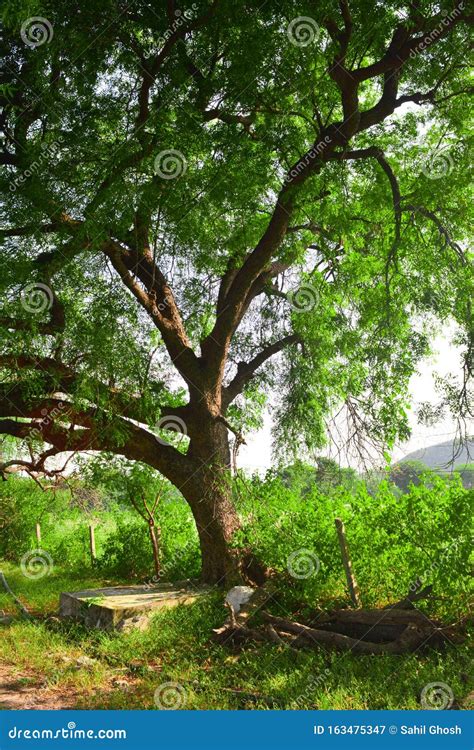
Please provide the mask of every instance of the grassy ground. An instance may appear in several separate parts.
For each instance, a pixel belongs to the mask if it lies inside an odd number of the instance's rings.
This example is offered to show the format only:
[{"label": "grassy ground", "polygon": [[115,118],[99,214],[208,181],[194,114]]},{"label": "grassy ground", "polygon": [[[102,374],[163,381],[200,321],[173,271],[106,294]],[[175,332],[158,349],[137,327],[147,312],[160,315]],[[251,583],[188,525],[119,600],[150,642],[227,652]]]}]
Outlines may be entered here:
[{"label": "grassy ground", "polygon": [[[217,593],[203,601],[156,614],[148,631],[114,634],[86,630],[79,625],[61,622],[54,617],[60,592],[109,585],[117,582],[89,578],[73,578],[56,567],[48,577],[35,581],[25,578],[18,567],[3,563],[2,568],[13,590],[31,609],[44,617],[38,621],[27,622],[18,618],[9,625],[0,625],[0,665],[11,667],[19,680],[41,688],[49,696],[68,695],[74,707],[93,709],[109,708],[155,709],[154,694],[158,687],[163,705],[169,701],[172,707],[199,709],[283,708],[290,709],[418,709],[421,690],[427,683],[442,682],[451,687],[458,705],[472,689],[468,682],[470,660],[467,645],[449,646],[439,653],[431,650],[400,656],[356,656],[331,653],[321,649],[296,653],[283,646],[256,645],[237,651],[210,643],[210,628],[220,625],[226,617],[221,594]],[[15,613],[11,599],[0,593],[0,610]],[[76,661],[84,655],[95,661],[84,665]],[[282,615],[281,605],[275,602],[273,611]]]}]

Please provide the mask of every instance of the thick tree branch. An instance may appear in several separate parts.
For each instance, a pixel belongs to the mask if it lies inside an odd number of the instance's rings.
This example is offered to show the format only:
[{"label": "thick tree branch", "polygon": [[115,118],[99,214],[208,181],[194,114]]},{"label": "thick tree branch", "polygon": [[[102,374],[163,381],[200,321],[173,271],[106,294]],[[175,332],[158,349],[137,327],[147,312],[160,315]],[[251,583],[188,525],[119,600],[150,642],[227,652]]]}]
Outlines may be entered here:
[{"label": "thick tree branch", "polygon": [[105,246],[104,251],[124,284],[147,312],[155,325],[160,331],[171,359],[176,368],[192,388],[195,382],[200,380],[198,360],[192,348],[184,327],[182,320],[171,289],[163,275],[154,263],[149,251],[140,256],[138,254],[124,248],[115,242],[111,241]]},{"label": "thick tree branch", "polygon": [[[49,411],[62,403],[54,394],[63,393],[73,398],[79,386],[86,383],[89,394],[90,415],[96,416],[98,408],[111,419],[116,415],[141,422],[146,423],[149,413],[146,405],[141,397],[107,385],[96,378],[75,371],[67,365],[53,358],[27,355],[0,355],[0,368],[13,371],[31,369],[45,374],[46,380],[44,387],[44,397],[32,401],[24,391],[20,383],[3,383],[0,387],[0,414],[7,416],[37,416],[45,409]],[[186,422],[190,408],[184,405],[174,407],[160,406],[160,416],[178,417]],[[12,403],[16,403],[16,412],[11,411]],[[31,412],[34,404],[35,412]],[[68,408],[73,408],[71,403]]]},{"label": "thick tree branch", "polygon": [[249,362],[239,362],[237,369],[237,373],[231,382],[222,389],[222,398],[223,410],[225,410],[229,405],[243,390],[245,386],[255,375],[258,368],[270,358],[287,347],[299,341],[298,334],[290,334],[266,347]]},{"label": "thick tree branch", "polygon": [[10,418],[0,419],[0,434],[10,435],[21,440],[29,440],[33,436],[40,436],[43,441],[53,446],[56,452],[81,452],[94,450],[114,453],[136,461],[145,462],[162,473],[179,488],[189,479],[195,469],[191,461],[174,447],[159,440],[151,433],[125,420],[120,421],[123,432],[120,439],[111,437],[109,429],[100,428],[95,424],[85,429],[71,429],[43,419],[33,419],[28,422],[20,422]]}]

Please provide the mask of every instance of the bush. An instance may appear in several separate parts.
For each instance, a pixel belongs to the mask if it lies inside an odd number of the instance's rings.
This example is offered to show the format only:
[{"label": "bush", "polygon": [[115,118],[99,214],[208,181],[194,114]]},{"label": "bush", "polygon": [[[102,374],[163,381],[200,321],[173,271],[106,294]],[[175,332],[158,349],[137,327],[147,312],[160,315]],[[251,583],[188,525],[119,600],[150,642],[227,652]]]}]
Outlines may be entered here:
[{"label": "bush", "polygon": [[[78,508],[71,507],[71,497],[68,490],[56,490],[46,485],[44,491],[29,478],[13,477],[0,484],[0,557],[18,563],[24,554],[40,546],[50,554],[54,561],[61,561],[61,565],[69,569],[82,569],[90,563],[87,522],[84,518],[84,513]],[[41,545],[36,538],[36,522],[41,524]]]},{"label": "bush", "polygon": [[[288,587],[280,587],[292,606],[302,600],[312,607],[323,602],[347,601],[346,586],[334,521],[337,516],[343,519],[355,571],[364,604],[369,606],[391,602],[432,583],[440,610],[454,614],[465,603],[469,590],[470,518],[474,491],[463,488],[459,477],[445,479],[429,474],[406,494],[394,493],[392,485],[383,481],[370,493],[362,482],[353,491],[346,486],[323,491],[320,486],[288,482],[288,478],[271,471],[264,479],[255,478],[242,484],[242,476],[235,483],[237,505],[244,525],[235,542],[237,546],[251,546],[265,564],[287,577]],[[0,485],[0,557],[19,563],[24,553],[38,546],[34,534],[36,520],[41,522],[43,547],[57,564],[79,573],[90,567],[88,528],[91,516],[87,509],[75,507],[68,492],[44,492],[30,480],[14,477]],[[96,505],[94,515],[96,521],[97,567],[106,574],[125,580],[152,581],[154,572],[151,546],[146,522],[126,504],[108,500],[102,510]],[[190,509],[182,499],[168,498],[158,508],[157,521],[161,529],[160,547],[162,581],[197,577],[200,570],[200,558],[197,532]]]},{"label": "bush", "polygon": [[113,531],[109,533],[105,540],[97,562],[99,568],[103,571],[113,575],[127,579],[138,577],[144,578],[151,576],[153,569],[153,559],[147,529],[142,519],[132,517],[127,511],[124,515],[115,514]]},{"label": "bush", "polygon": [[[48,488],[45,492],[29,478],[12,477],[0,484],[0,558],[18,563],[24,554],[38,547],[35,532],[35,524],[40,521],[42,538],[40,546],[50,554],[54,562],[71,571],[81,572],[91,567],[89,544],[89,524],[93,521],[96,529],[97,567],[109,574],[129,580],[135,578],[150,580],[154,573],[152,553],[147,524],[132,508],[117,501],[108,500],[107,505],[95,504],[92,514],[83,504],[78,505],[76,496],[65,490],[53,491]],[[197,533],[190,509],[184,501],[172,497],[164,501],[159,510],[157,521],[161,529],[160,553],[164,580],[173,580],[199,576],[200,570],[200,553]]]},{"label": "bush", "polygon": [[[97,563],[100,569],[113,575],[128,578],[138,577],[148,580],[153,577],[153,557],[147,524],[139,516],[120,506],[116,506],[112,513],[114,528],[107,536]],[[158,524],[161,530],[160,545],[160,554],[162,569],[161,581],[175,580],[199,576],[200,569],[200,559],[197,533],[191,513],[185,502],[171,501],[163,504],[158,515]]]},{"label": "bush", "polygon": [[38,546],[35,537],[35,527],[37,522],[41,523],[42,531],[46,531],[50,514],[64,509],[64,499],[61,495],[42,490],[39,486],[29,479],[18,477],[13,477],[4,482],[0,482],[0,556],[8,560],[18,561],[24,553]]},{"label": "bush", "polygon": [[344,521],[354,569],[365,605],[396,600],[432,582],[437,596],[446,596],[448,608],[454,610],[465,602],[470,584],[469,556],[471,548],[470,531],[470,514],[473,492],[463,489],[460,481],[446,481],[434,475],[398,498],[383,481],[373,497],[363,485],[353,494],[343,489],[326,496],[315,488],[303,496],[285,485],[271,472],[265,480],[253,479],[238,503],[245,522],[239,540],[242,545],[250,545],[269,566],[288,576],[291,583],[289,590],[295,599],[302,598],[314,605],[323,597],[345,596],[345,580],[334,522],[337,516]]}]

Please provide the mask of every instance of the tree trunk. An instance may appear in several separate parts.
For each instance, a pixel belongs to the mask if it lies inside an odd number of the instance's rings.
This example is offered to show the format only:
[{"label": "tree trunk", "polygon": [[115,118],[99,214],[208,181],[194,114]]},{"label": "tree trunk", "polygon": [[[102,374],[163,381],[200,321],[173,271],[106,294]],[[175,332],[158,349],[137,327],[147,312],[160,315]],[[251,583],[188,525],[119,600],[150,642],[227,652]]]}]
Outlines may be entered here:
[{"label": "tree trunk", "polygon": [[[177,454],[169,471],[163,472],[183,496],[190,506],[198,531],[201,555],[201,579],[207,584],[231,586],[244,581],[261,585],[266,579],[268,571],[246,550],[236,550],[233,546],[236,533],[240,527],[240,521],[232,498],[231,455],[228,436],[229,427],[220,412],[220,404],[203,395],[204,389],[193,395],[194,405],[186,413],[186,431],[190,441],[186,454]],[[153,455],[143,459],[162,471],[158,461],[154,462]]]},{"label": "tree trunk", "polygon": [[241,523],[231,497],[230,453],[226,426],[214,420],[210,423],[203,422],[196,436],[192,436],[188,454],[196,463],[196,469],[193,475],[180,489],[191,508],[198,529],[202,561],[202,571],[201,576],[204,582],[212,584],[226,585],[241,581],[238,554],[231,549],[232,540]]},{"label": "tree trunk", "polygon": [[240,528],[240,522],[231,498],[229,485],[222,473],[214,472],[207,467],[203,467],[182,491],[190,506],[195,520],[199,537],[202,562],[202,578],[205,583],[225,585],[239,578],[238,556],[231,548],[231,543],[235,532]]}]

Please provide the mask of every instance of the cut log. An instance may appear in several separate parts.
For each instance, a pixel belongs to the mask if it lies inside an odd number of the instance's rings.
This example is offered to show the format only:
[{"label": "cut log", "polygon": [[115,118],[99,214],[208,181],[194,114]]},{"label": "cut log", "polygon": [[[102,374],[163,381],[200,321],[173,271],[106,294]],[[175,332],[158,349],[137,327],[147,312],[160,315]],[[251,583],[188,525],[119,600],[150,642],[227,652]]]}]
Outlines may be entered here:
[{"label": "cut log", "polygon": [[[333,611],[328,617],[326,622],[335,622],[358,623],[372,625],[380,623],[387,624],[402,624],[406,625],[414,623],[429,623],[436,627],[440,624],[431,620],[423,613],[418,610],[409,610],[392,608],[383,610],[378,609],[370,610],[356,610],[348,609]],[[323,623],[318,620],[318,625]]]},{"label": "cut log", "polygon": [[[429,617],[415,608],[395,607],[380,609],[346,609],[319,613],[316,622],[307,625],[261,611],[262,606],[273,594],[273,584],[268,584],[257,591],[233,621],[227,620],[222,627],[213,631],[213,639],[222,644],[229,642],[241,645],[245,640],[268,641],[294,649],[318,646],[361,654],[400,654],[413,651],[424,645],[439,647],[447,642],[462,643],[464,638],[459,626],[447,626]],[[261,628],[248,626],[248,620],[259,611],[266,626]],[[432,588],[428,587],[416,595],[416,599],[423,598],[431,593]],[[414,597],[408,600],[413,607]]]},{"label": "cut log", "polygon": [[432,594],[433,586],[430,584],[422,589],[418,592],[410,591],[405,598],[393,604],[388,605],[383,609],[400,609],[413,610],[415,607],[414,602],[429,598]]},{"label": "cut log", "polygon": [[399,639],[408,624],[416,624],[422,629],[426,628],[430,631],[435,631],[442,627],[440,623],[430,619],[425,615],[417,610],[400,610],[396,609],[372,610],[356,610],[349,609],[334,611],[320,618],[316,622],[310,624],[314,629],[334,632],[360,640],[370,641],[376,643],[381,643]]},{"label": "cut log", "polygon": [[360,654],[382,654],[386,653],[399,654],[415,650],[426,640],[427,636],[426,628],[424,629],[412,624],[408,625],[396,640],[385,643],[377,643],[355,639],[338,633],[315,629],[300,623],[290,621],[283,618],[276,617],[266,612],[262,614],[265,621],[271,623],[277,631],[299,634],[300,638],[293,642],[293,647],[298,647],[302,645],[319,644],[343,651],[349,651]]},{"label": "cut log", "polygon": [[267,632],[270,640],[275,643],[280,644],[285,643],[281,637],[280,637],[275,629],[271,623],[268,623],[266,628],[266,632]]},{"label": "cut log", "polygon": [[339,633],[360,640],[369,640],[376,643],[386,642],[397,639],[402,633],[406,627],[406,624],[398,624],[392,623],[386,624],[382,622],[375,625],[371,625],[355,622],[345,622],[337,621],[335,622],[328,622],[324,624],[316,623],[310,626],[316,629]]}]

